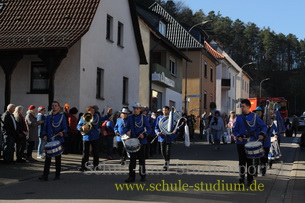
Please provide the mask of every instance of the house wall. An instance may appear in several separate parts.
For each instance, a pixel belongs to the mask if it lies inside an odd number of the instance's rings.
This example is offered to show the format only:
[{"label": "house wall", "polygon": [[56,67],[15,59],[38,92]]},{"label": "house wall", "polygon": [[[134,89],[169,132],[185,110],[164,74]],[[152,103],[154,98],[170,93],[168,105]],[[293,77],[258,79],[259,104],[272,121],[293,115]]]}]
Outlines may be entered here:
[{"label": "house wall", "polygon": [[[54,100],[58,101],[62,106],[67,103],[72,107],[74,106],[78,108],[79,104],[78,100],[79,96],[79,61],[76,59],[79,59],[79,47],[80,43],[76,43],[75,45],[70,48],[68,52],[66,57],[62,61],[56,72],[54,85],[55,89],[54,96]],[[31,105],[48,107],[48,94],[34,94],[30,93],[31,83],[31,62],[38,61],[43,61],[36,55],[24,55],[17,65],[12,75],[11,86],[11,103],[16,105],[20,105],[26,108]],[[0,79],[1,83],[0,90],[0,95],[3,95],[0,105],[4,107],[4,98],[5,78],[2,68],[0,74]]]},{"label": "house wall", "polygon": [[[140,61],[135,38],[129,6],[127,0],[102,0],[98,8],[89,31],[84,36],[81,40],[80,77],[80,107],[84,108],[88,105],[97,104],[102,111],[103,108],[112,107],[116,111],[120,110],[123,106],[128,106],[122,103],[123,77],[127,77],[129,81],[128,97],[129,109],[136,102],[139,100],[139,63]],[[96,79],[97,67],[104,69],[104,100],[96,98]],[[106,24],[107,14],[113,17],[113,42],[106,39]],[[117,45],[117,33],[118,21],[124,24],[124,33],[123,48]]]},{"label": "house wall", "polygon": [[151,92],[150,91],[150,79],[149,81],[150,75],[149,77],[150,71],[149,67],[150,65],[150,36],[151,36],[149,27],[141,20],[139,18],[139,24],[141,33],[142,41],[144,48],[145,53],[148,63],[147,65],[140,65],[140,69],[139,74],[140,74],[139,79],[139,102],[144,106],[149,106],[150,102],[150,100],[149,102]]}]

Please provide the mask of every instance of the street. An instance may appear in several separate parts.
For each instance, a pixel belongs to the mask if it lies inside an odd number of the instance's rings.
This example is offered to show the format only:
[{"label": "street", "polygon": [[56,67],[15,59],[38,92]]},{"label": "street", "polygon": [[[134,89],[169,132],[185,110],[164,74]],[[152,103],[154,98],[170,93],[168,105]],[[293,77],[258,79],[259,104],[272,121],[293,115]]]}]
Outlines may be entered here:
[{"label": "street", "polygon": [[[137,173],[136,183],[141,184],[145,184],[145,189],[141,189],[127,190],[115,184],[120,184],[124,185],[124,181],[127,177],[128,165],[122,166],[118,164],[119,160],[107,160],[101,159],[98,171],[88,171],[84,173],[76,171],[81,159],[81,155],[63,155],[63,171],[60,180],[53,181],[54,173],[51,173],[47,182],[39,181],[37,177],[42,173],[43,161],[36,163],[36,169],[25,169],[23,164],[18,172],[18,167],[13,166],[14,169],[8,172],[8,168],[1,163],[0,174],[2,184],[0,187],[0,201],[14,200],[12,201],[21,200],[28,202],[37,201],[64,201],[69,200],[75,202],[87,201],[124,202],[240,202],[304,202],[303,188],[296,187],[304,184],[304,164],[301,164],[302,170],[298,169],[303,177],[298,177],[295,170],[296,164],[295,159],[296,157],[304,163],[305,151],[301,151],[296,143],[298,138],[284,138],[281,145],[282,157],[278,162],[274,163],[272,169],[267,170],[267,175],[263,177],[259,174],[256,180],[256,191],[250,191],[250,188],[246,186],[244,191],[218,191],[223,189],[216,187],[216,191],[211,190],[205,186],[219,182],[222,183],[238,183],[238,168],[237,153],[235,144],[231,144],[221,145],[221,150],[217,151],[213,151],[213,146],[203,142],[197,141],[193,142],[189,148],[185,147],[182,143],[172,145],[172,155],[170,171],[162,171],[163,160],[159,154],[147,160],[147,178],[146,182],[140,182],[140,177]],[[7,173],[9,177],[15,174],[23,181],[8,182],[11,177],[3,178]],[[186,184],[190,187],[182,189],[180,184]],[[258,184],[261,184],[261,191],[257,190]],[[178,186],[171,190],[170,185]],[[22,175],[29,177],[22,180]],[[200,188],[200,183],[206,185]],[[5,178],[6,183],[2,182]]]}]

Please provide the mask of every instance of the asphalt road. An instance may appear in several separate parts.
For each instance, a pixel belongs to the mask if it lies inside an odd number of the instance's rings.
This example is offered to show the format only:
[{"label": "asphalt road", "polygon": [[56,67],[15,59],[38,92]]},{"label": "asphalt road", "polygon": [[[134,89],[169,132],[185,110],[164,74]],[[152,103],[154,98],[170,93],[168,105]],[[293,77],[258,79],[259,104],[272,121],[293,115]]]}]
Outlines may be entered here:
[{"label": "asphalt road", "polygon": [[[274,164],[272,169],[268,170],[266,176],[257,175],[255,188],[244,187],[246,191],[217,191],[223,189],[221,183],[226,187],[225,183],[232,184],[238,182],[238,170],[237,153],[235,144],[222,145],[220,151],[214,151],[213,146],[209,145],[205,142],[193,142],[189,148],[185,147],[182,142],[172,146],[172,157],[170,171],[164,172],[162,168],[163,161],[160,155],[156,155],[152,158],[147,160],[147,181],[143,183],[139,181],[140,177],[137,175],[136,183],[141,184],[145,189],[136,190],[126,189],[119,191],[117,187],[125,187],[124,181],[127,177],[128,165],[122,166],[118,165],[118,160],[104,161],[100,162],[100,170],[81,173],[76,170],[76,164],[72,165],[62,172],[61,179],[56,181],[52,180],[54,174],[51,174],[47,182],[39,181],[37,177],[27,180],[12,184],[5,185],[0,187],[0,201],[22,201],[26,202],[41,201],[62,201],[80,202],[85,201],[102,202],[188,202],[283,202],[285,199],[294,159],[297,149],[296,140],[293,138],[284,138],[281,149],[283,155],[280,161]],[[63,162],[80,161],[80,155],[76,155],[72,157],[63,155]],[[250,189],[257,189],[259,184],[262,191],[250,191]],[[219,181],[220,189],[213,185]],[[216,191],[211,191],[211,186],[215,187]]]}]

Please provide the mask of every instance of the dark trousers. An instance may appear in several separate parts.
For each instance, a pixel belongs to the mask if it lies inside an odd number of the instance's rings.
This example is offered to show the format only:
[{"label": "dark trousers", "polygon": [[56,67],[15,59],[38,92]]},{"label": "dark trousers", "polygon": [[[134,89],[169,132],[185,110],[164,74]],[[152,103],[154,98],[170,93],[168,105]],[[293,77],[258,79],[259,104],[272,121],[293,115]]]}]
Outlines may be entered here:
[{"label": "dark trousers", "polygon": [[20,136],[17,140],[16,145],[16,154],[17,160],[21,160],[22,159],[24,154],[24,150],[26,149],[26,138],[27,137],[23,136],[21,138]]},{"label": "dark trousers", "polygon": [[121,161],[125,161],[126,160],[127,152],[126,154],[126,149],[124,147],[123,142],[118,142],[118,151]]},{"label": "dark trousers", "polygon": [[94,167],[98,166],[99,162],[99,140],[95,140],[93,141],[83,141],[83,153],[81,165],[82,169],[85,169],[85,165],[89,160],[90,144],[92,148],[93,159],[93,163]]},{"label": "dark trousers", "polygon": [[239,159],[239,171],[240,177],[241,179],[245,179],[245,173],[247,168],[247,181],[253,181],[253,176],[255,172],[255,167],[254,160],[252,159],[248,159],[246,155],[245,148],[243,144],[237,144],[237,148]]},{"label": "dark trousers", "polygon": [[171,143],[168,143],[164,141],[165,142],[160,142],[161,153],[166,163],[169,164],[171,151]]},{"label": "dark trousers", "polygon": [[13,162],[14,158],[14,152],[15,148],[14,150],[15,144],[14,137],[12,136],[3,135],[3,156],[4,162]]},{"label": "dark trousers", "polygon": [[264,156],[260,158],[260,162],[261,166],[262,174],[265,174],[266,172],[268,161],[268,155],[270,148],[271,147],[265,147],[263,148],[264,150]]},{"label": "dark trousers", "polygon": [[32,157],[32,153],[35,145],[35,141],[28,141],[27,156],[28,157]]},{"label": "dark trousers", "polygon": [[145,177],[146,176],[145,171],[146,173],[145,164],[145,151],[146,145],[141,145],[141,147],[139,151],[134,153],[130,153],[129,173],[129,178],[135,179],[135,175],[136,161],[138,158],[139,162],[139,173],[141,177]]},{"label": "dark trousers", "polygon": [[[297,126],[292,126],[292,132],[294,132],[295,135],[295,137],[297,136]],[[293,134],[293,133],[292,134]]]},{"label": "dark trousers", "polygon": [[[47,177],[49,174],[51,162],[52,157],[50,157],[46,156],[45,160],[44,169],[43,176]],[[55,164],[56,170],[55,174],[56,176],[60,176],[61,168],[61,155],[57,156],[55,158]]]}]

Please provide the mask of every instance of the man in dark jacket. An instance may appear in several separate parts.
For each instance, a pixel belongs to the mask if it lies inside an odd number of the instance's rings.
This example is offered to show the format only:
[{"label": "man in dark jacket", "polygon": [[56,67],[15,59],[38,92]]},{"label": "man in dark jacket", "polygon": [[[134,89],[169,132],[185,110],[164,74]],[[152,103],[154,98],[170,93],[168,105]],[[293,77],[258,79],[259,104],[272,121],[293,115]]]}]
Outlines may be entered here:
[{"label": "man in dark jacket", "polygon": [[15,109],[15,105],[13,104],[9,104],[7,107],[7,111],[3,113],[2,118],[3,124],[1,121],[1,128],[3,135],[3,156],[4,162],[8,163],[13,162],[14,158],[14,149],[15,141],[18,135],[16,130],[17,128],[16,122],[14,117],[13,114],[13,113]]}]

